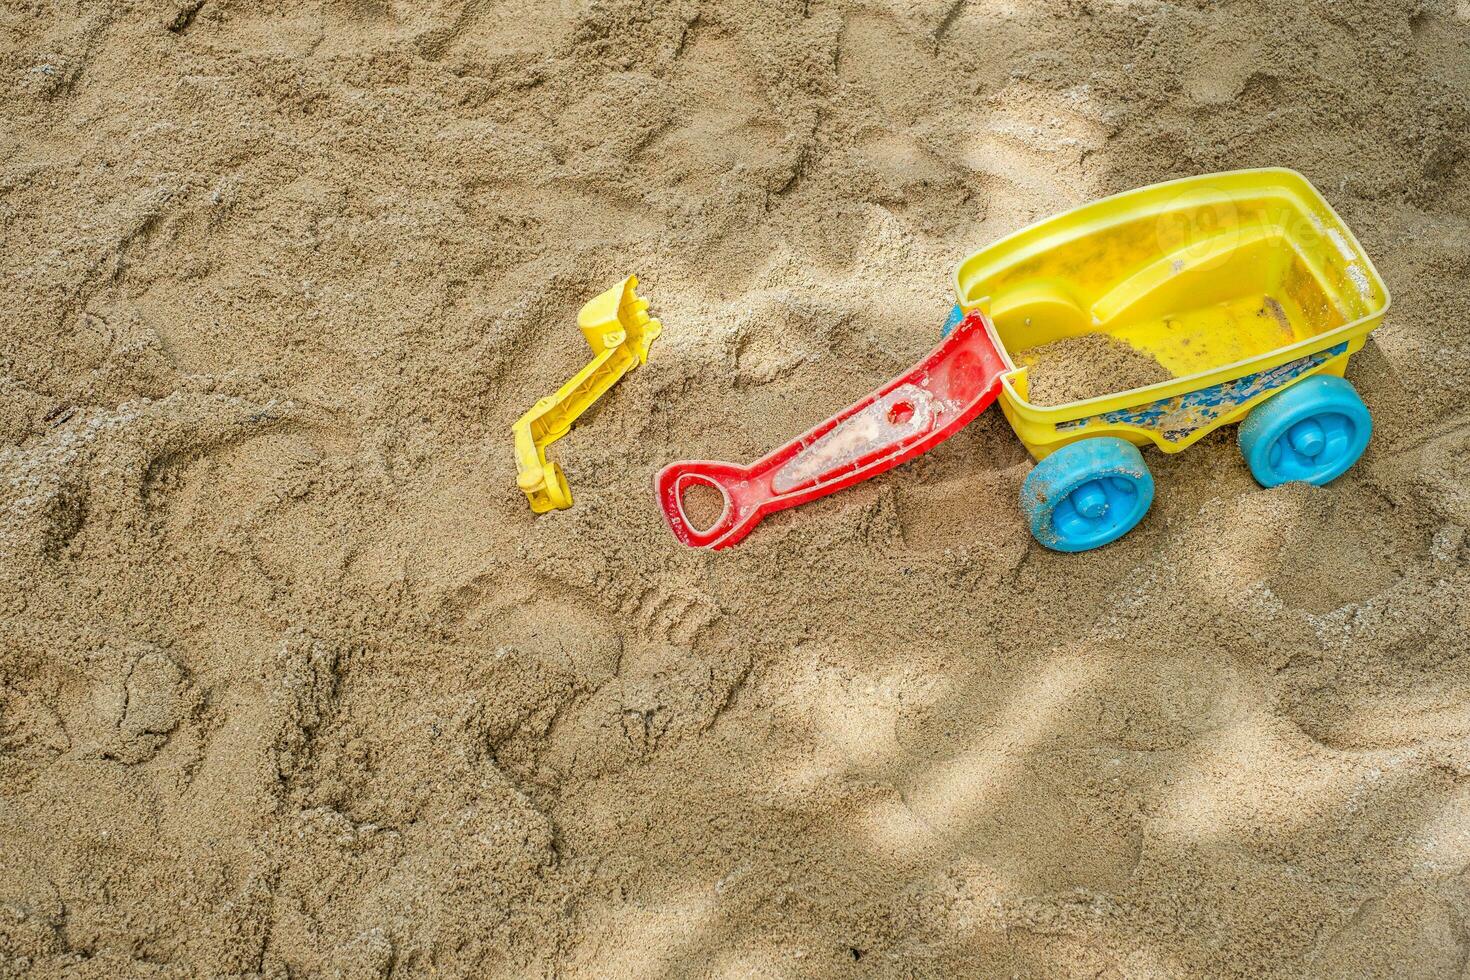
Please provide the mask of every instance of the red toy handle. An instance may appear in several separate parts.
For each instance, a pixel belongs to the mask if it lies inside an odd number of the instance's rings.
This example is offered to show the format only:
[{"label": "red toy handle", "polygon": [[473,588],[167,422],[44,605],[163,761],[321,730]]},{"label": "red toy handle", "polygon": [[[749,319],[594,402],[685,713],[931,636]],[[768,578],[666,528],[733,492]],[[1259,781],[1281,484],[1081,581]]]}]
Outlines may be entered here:
[{"label": "red toy handle", "polygon": [[[933,448],[969,423],[996,400],[1006,367],[993,339],[989,323],[980,312],[972,312],[924,360],[847,409],[750,466],[714,461],[680,461],[664,467],[655,478],[655,494],[667,525],[678,540],[691,547],[722,549],[739,542],[768,514],[812,500],[877,475]],[[683,494],[695,483],[714,487],[724,496],[724,508],[714,524],[702,531],[693,527],[683,508]]]}]

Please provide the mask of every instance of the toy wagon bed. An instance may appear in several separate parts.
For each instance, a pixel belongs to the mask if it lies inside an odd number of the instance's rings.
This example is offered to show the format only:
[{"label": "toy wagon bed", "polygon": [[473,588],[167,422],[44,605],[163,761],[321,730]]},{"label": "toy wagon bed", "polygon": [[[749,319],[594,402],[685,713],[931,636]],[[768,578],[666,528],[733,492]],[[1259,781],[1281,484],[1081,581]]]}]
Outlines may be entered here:
[{"label": "toy wagon bed", "polygon": [[[971,309],[988,313],[994,342],[1009,370],[1001,378],[1000,405],[1018,436],[1040,463],[1030,476],[1022,499],[1038,540],[1060,550],[1086,550],[1122,536],[1141,519],[1153,497],[1152,480],[1135,446],[1152,445],[1178,453],[1218,427],[1245,419],[1238,440],[1253,474],[1264,486],[1296,481],[1324,484],[1345,472],[1365,449],[1372,426],[1368,410],[1343,376],[1348,361],[1382,319],[1391,303],[1387,288],[1355,237],[1316,189],[1298,172],[1274,168],[1203,176],[1151,186],[1099,201],[1023,229],[964,260],[956,272],[957,306],[946,331]],[[1175,377],[1157,384],[1066,404],[1045,407],[1028,401],[1028,371],[1011,359],[1014,352],[1089,333],[1104,333],[1151,356]]]}]

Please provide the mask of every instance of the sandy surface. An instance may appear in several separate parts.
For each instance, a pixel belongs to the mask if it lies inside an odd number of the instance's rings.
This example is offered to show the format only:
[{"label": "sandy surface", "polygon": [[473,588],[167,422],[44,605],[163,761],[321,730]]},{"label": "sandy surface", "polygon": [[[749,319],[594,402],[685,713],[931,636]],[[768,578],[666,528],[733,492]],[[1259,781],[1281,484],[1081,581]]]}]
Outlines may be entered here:
[{"label": "sandy surface", "polygon": [[1106,334],[1088,333],[1021,351],[1016,356],[1016,364],[1028,366],[1026,399],[1036,405],[1053,406],[1131,390],[1169,380],[1173,375],[1152,356]]},{"label": "sandy surface", "polygon": [[[1463,2],[1282,0],[1215,5],[1124,0],[709,3],[332,1],[141,3],[6,3],[0,27],[0,974],[81,977],[1048,977],[1465,976],[1470,930],[1470,217],[1470,11]],[[1225,431],[1176,458],[1149,453],[1160,495],[1147,522],[1118,546],[1069,558],[1031,544],[1015,503],[1029,460],[997,412],[925,458],[848,492],[769,520],[735,552],[681,551],[659,522],[649,489],[656,468],[678,457],[754,458],[904,368],[936,342],[953,265],[970,250],[1061,208],[1168,177],[1265,164],[1307,172],[1356,230],[1397,295],[1393,314],[1349,372],[1376,416],[1366,461],[1330,489],[1258,489]],[[557,446],[578,504],[536,519],[515,485],[509,424],[587,359],[573,316],[584,299],[636,271],[666,328],[651,358]]]}]

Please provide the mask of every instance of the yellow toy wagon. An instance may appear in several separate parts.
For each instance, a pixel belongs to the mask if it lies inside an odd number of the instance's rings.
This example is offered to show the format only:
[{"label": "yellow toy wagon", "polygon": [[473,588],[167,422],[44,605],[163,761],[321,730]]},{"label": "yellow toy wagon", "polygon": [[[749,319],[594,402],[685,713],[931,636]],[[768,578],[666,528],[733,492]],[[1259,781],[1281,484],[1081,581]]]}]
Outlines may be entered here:
[{"label": "yellow toy wagon", "polygon": [[[1021,501],[1037,540],[1056,550],[1083,551],[1116,540],[1141,521],[1153,498],[1153,481],[1136,447],[1151,444],[1166,452],[1180,452],[1220,426],[1242,421],[1238,443],[1254,477],[1265,487],[1296,481],[1322,485],[1345,473],[1362,454],[1372,432],[1369,411],[1343,375],[1348,360],[1382,319],[1391,303],[1388,291],[1360,244],[1322,196],[1301,174],[1272,168],[1210,175],[1159,184],[1101,200],[1021,230],[969,257],[956,270],[957,304],[945,334],[972,309],[987,313],[996,346],[1009,369],[1001,378],[1001,407],[1018,436],[1039,463],[1025,481]],[[1151,356],[1174,377],[1164,382],[1082,401],[1043,407],[1028,400],[1028,369],[1014,362],[1012,353],[1095,332],[1105,334]]]},{"label": "yellow toy wagon", "polygon": [[[1084,551],[1116,540],[1142,521],[1154,498],[1154,484],[1138,446],[1178,453],[1220,426],[1240,421],[1239,446],[1255,478],[1266,487],[1294,481],[1323,484],[1343,474],[1363,454],[1371,434],[1371,415],[1342,373],[1389,308],[1389,293],[1359,243],[1315,188],[1297,172],[1276,169],[1209,175],[1152,186],[1093,203],[1010,235],[963,261],[955,275],[958,299],[939,346],[907,372],[757,462],[680,461],[660,470],[654,489],[666,523],[677,539],[693,547],[724,549],[743,539],[765,515],[827,495],[885,471],[939,445],[996,401],[1037,463],[1022,486],[1021,503],[1037,541],[1058,551]],[[1166,381],[1048,407],[1031,401],[1029,368],[1017,362],[1016,353],[1093,333],[1104,335],[1152,358],[1170,376]],[[700,483],[720,492],[724,505],[712,526],[696,528],[682,505],[685,492]]]}]

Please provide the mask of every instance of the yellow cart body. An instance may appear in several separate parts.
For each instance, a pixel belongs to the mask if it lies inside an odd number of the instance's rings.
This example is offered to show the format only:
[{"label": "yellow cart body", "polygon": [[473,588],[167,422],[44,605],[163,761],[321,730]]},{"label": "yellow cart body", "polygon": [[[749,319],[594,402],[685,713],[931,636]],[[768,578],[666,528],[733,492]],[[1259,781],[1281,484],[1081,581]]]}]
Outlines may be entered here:
[{"label": "yellow cart body", "polygon": [[[1143,188],[1095,202],[1023,229],[966,258],[955,273],[959,308],[986,310],[1009,370],[1002,381],[1001,407],[1022,442],[1037,460],[1080,439],[1108,435],[1178,453],[1217,427],[1242,420],[1258,403],[1288,386],[1323,372],[1339,376],[1390,307],[1389,292],[1356,238],[1319,192],[1302,175],[1287,169],[1263,169],[1193,177]],[[1089,333],[1105,333],[1151,356],[1175,377],[1165,382],[1062,405],[1042,406],[1028,402],[1027,368],[1013,360],[1014,352]]]}]

